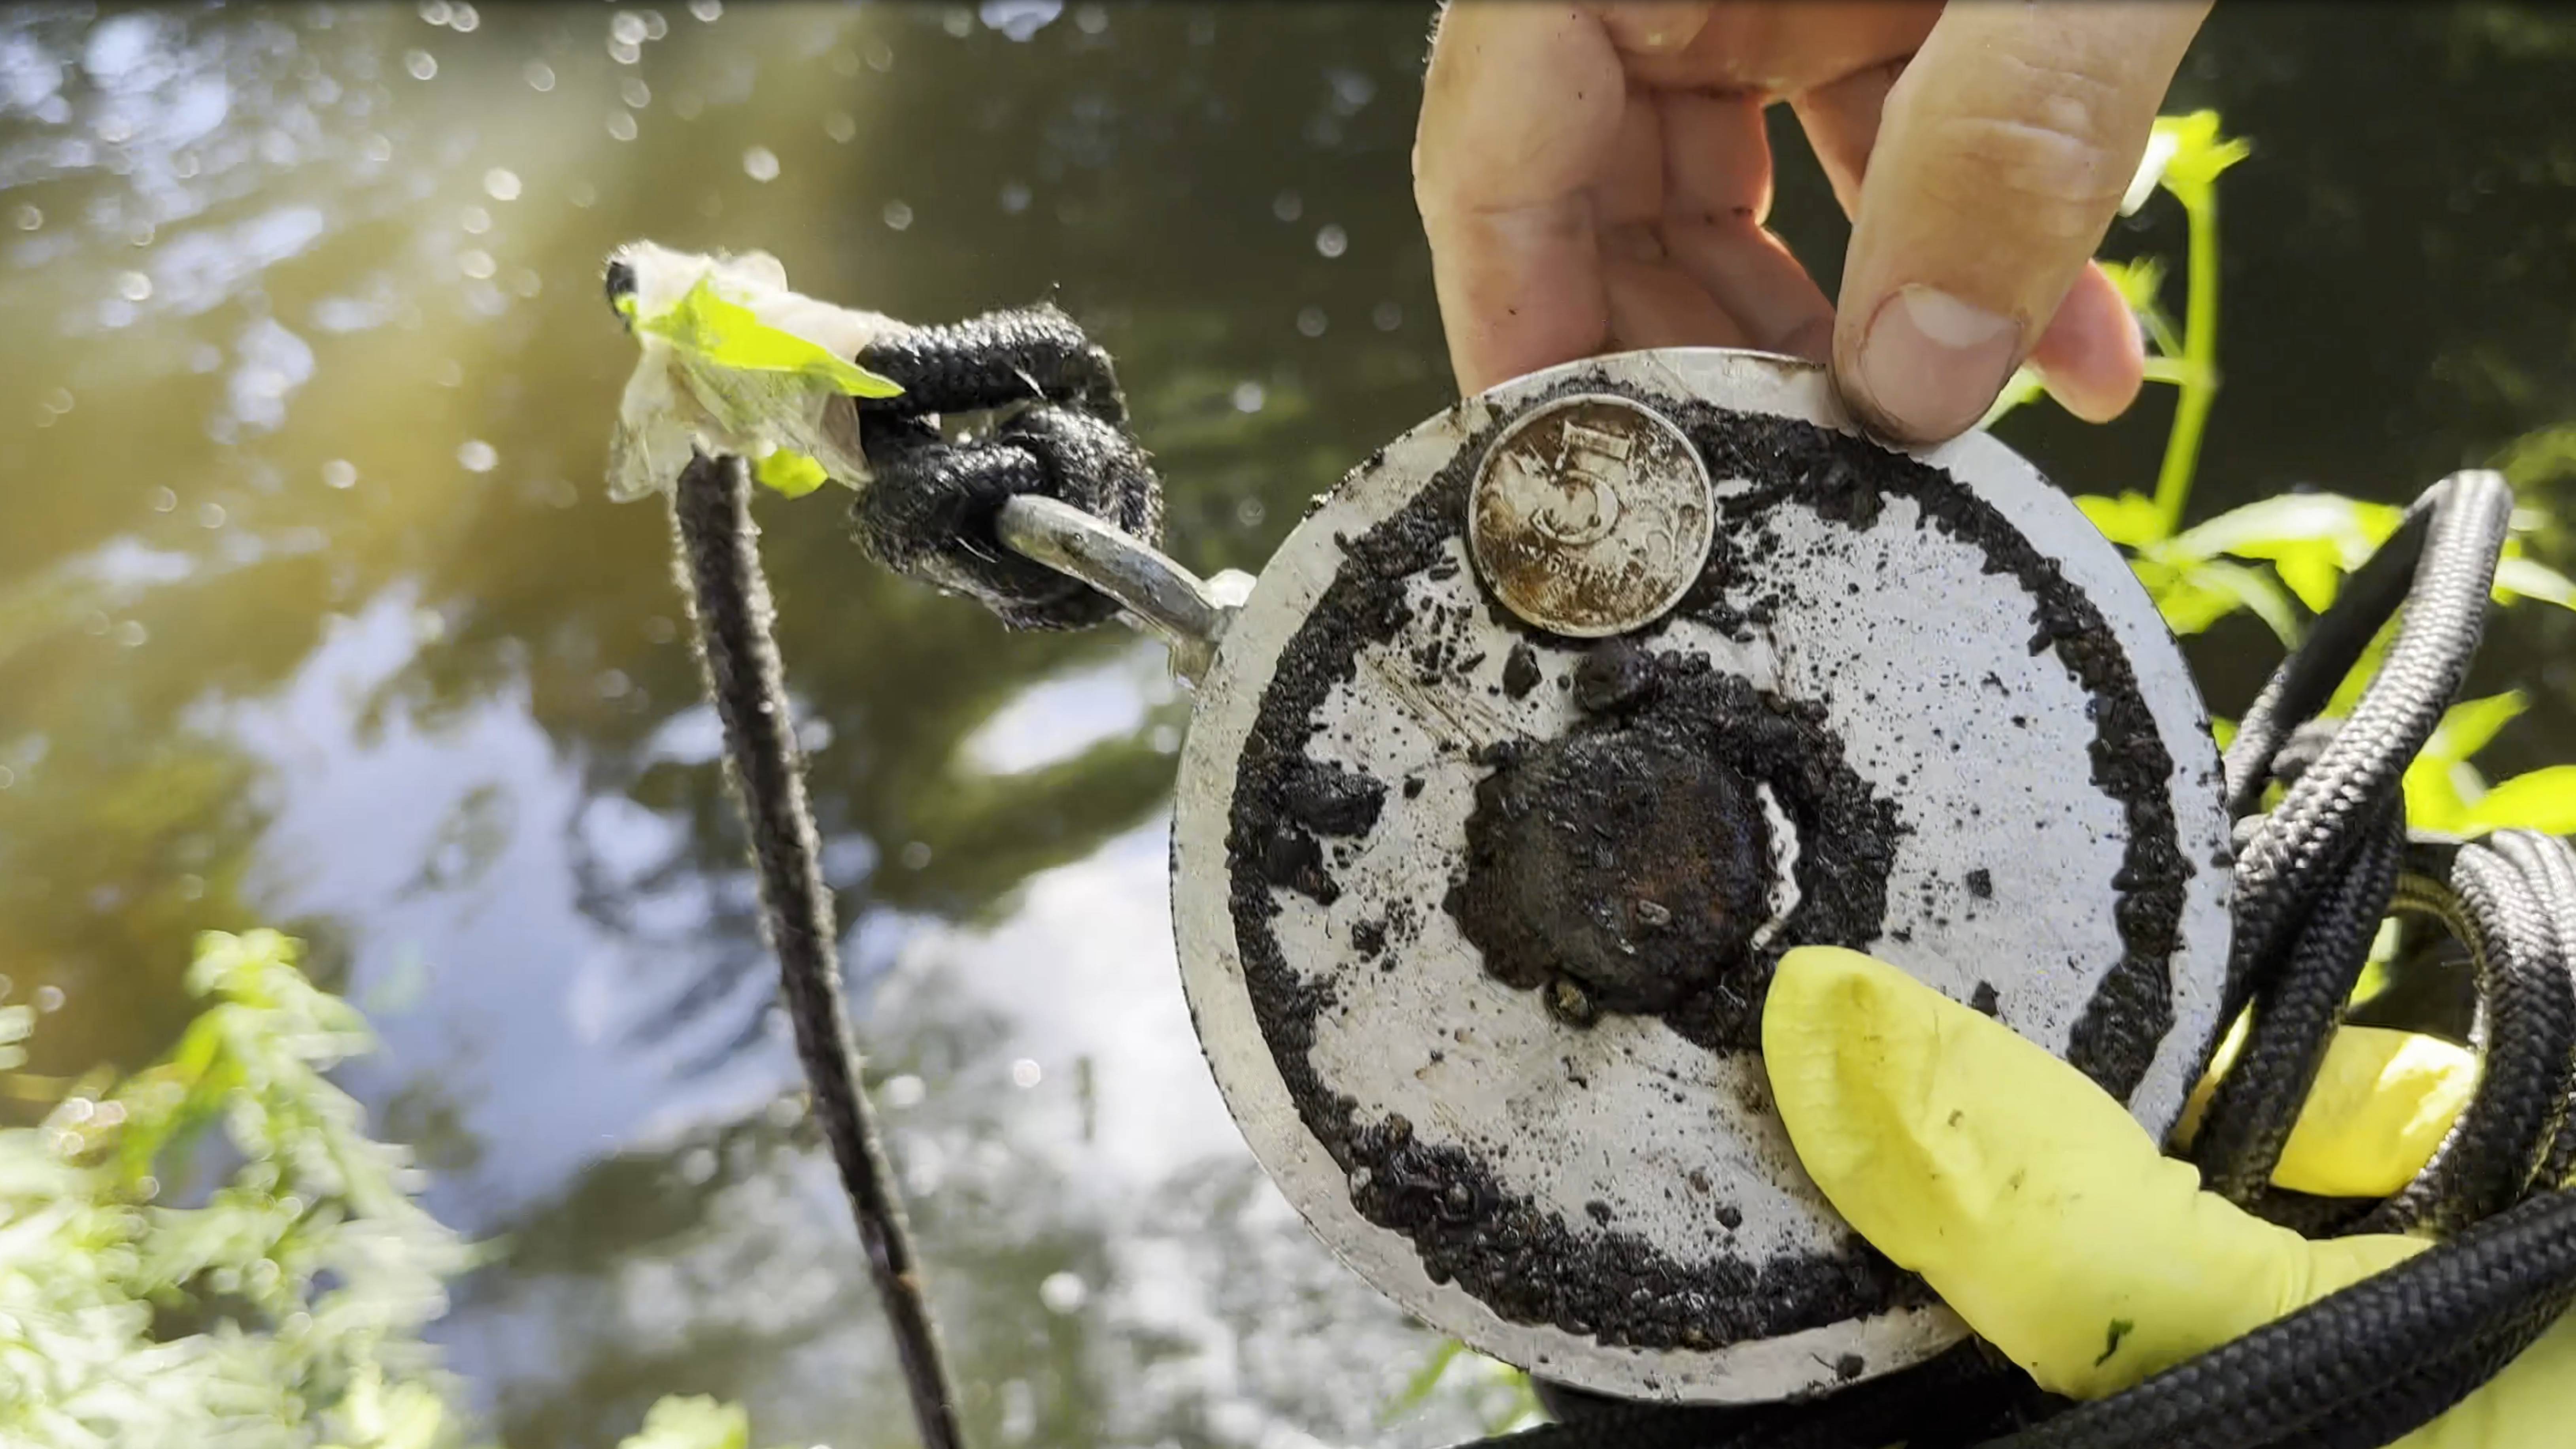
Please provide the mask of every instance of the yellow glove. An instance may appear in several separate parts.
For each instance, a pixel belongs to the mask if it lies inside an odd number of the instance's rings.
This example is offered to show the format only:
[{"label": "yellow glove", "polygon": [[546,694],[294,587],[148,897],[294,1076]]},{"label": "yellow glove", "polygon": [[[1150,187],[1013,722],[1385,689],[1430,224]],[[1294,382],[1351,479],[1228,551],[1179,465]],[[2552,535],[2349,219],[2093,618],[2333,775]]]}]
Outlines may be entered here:
[{"label": "yellow glove", "polygon": [[[2102,1398],[2423,1250],[2423,1240],[2388,1235],[2310,1241],[2200,1191],[2194,1167],[2166,1157],[2125,1108],[2080,1073],[2002,1025],[1857,952],[1808,947],[1781,960],[1764,1013],[1763,1047],[1777,1104],[1799,1158],[1836,1209],[1882,1253],[1921,1276],[1978,1332],[2050,1390],[2078,1398]],[[2576,1412],[2576,1318],[2561,1322],[2487,1386],[2395,1449],[2536,1449],[2567,1444]],[[2314,1097],[2299,1126],[2326,1177],[2383,1181],[2391,1167],[2358,1163],[2353,1129],[2315,1116],[2326,1103]],[[2330,1078],[2346,1110],[2367,1099],[2351,1091],[2368,1059],[2404,1062],[2404,1053],[2359,1037]],[[2414,1105],[2391,1115],[2413,1124],[2431,1090],[2414,1062],[2396,1075],[2414,1083]]]}]

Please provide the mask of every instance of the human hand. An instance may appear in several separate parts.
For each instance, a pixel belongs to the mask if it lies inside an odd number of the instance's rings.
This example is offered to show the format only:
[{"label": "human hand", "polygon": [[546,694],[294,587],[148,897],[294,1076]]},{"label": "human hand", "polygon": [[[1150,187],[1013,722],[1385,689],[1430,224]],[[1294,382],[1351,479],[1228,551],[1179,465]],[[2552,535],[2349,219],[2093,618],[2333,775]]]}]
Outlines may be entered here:
[{"label": "human hand", "polygon": [[[1669,3],[1467,2],[1442,13],[1412,163],[1456,378],[1465,393],[1605,350],[1694,345],[1751,347],[1830,361],[1845,401],[1870,429],[1900,443],[1940,441],[1972,427],[2025,360],[2067,409],[2094,421],[2117,416],[2137,395],[2145,356],[2135,320],[2107,276],[2089,262],[2139,165],[2157,108],[2209,0],[1940,5],[1937,0]],[[1791,104],[1853,225],[1837,310],[1765,225],[1773,185],[1762,108],[1780,98]]]},{"label": "human hand", "polygon": [[[2363,1236],[2312,1242],[2199,1190],[2196,1170],[2161,1153],[2124,1107],[2076,1070],[1998,1023],[1863,955],[1827,947],[1792,951],[1779,962],[1764,1009],[1763,1049],[1776,1103],[1800,1160],[1839,1213],[1894,1262],[1920,1274],[1970,1326],[2054,1393],[2100,1398],[2233,1339],[2430,1247],[2413,1237]],[[2487,1385],[2391,1449],[2533,1449],[2566,1443],[2576,1400],[2576,1317],[2560,1321]],[[2339,1090],[2336,1102],[2310,1101],[2299,1130],[2352,1152],[2353,1132],[2315,1115],[2365,1109],[2360,1096]],[[2423,1148],[2395,1140],[2390,1163],[2344,1165],[2359,1180],[2383,1179]]]}]

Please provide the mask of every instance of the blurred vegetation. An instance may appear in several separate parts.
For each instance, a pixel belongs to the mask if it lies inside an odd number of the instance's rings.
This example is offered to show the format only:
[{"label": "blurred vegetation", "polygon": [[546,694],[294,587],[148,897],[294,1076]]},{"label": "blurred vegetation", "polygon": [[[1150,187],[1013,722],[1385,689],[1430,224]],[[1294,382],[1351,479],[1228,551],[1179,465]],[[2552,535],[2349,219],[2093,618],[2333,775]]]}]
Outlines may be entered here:
[{"label": "blurred vegetation", "polygon": [[[2300,645],[2308,621],[2332,605],[2343,578],[2363,563],[2400,523],[2404,508],[2322,491],[2299,491],[2256,500],[2184,528],[2208,418],[2220,387],[2217,345],[2219,318],[2218,178],[2253,151],[2248,141],[2224,136],[2217,112],[2159,118],[2145,163],[2124,207],[2133,213],[2159,191],[2178,202],[2188,221],[2184,316],[2178,324],[2161,303],[2166,264],[2154,256],[2105,265],[2136,312],[2148,345],[2148,381],[2172,386],[2178,394],[2153,494],[2080,495],[2077,504],[2125,553],[2176,635],[2194,635],[2237,613],[2252,613],[2290,650]],[[2576,834],[2576,765],[2554,764],[2491,784],[2469,760],[2528,708],[2528,694],[2517,689],[2457,704],[2404,777],[2408,820],[2414,828],[2473,835],[2512,826]],[[2493,591],[2501,604],[2531,601],[2576,611],[2576,582],[2530,557],[2524,539],[2552,521],[2540,508],[2518,508]],[[2555,426],[2514,441],[2492,464],[2517,484],[2532,484],[2576,455],[2576,429]],[[2357,663],[2325,711],[2345,715],[2378,670],[2395,625],[2392,619]],[[1988,414],[1988,425],[2043,394],[2036,374],[2024,369]]]},{"label": "blurred vegetation", "polygon": [[[122,1078],[100,1071],[68,1084],[39,1125],[0,1130],[0,1441],[33,1449],[192,1444],[241,1449],[441,1449],[467,1440],[452,1381],[421,1333],[447,1309],[446,1283],[473,1264],[478,1252],[414,1201],[424,1181],[404,1149],[367,1136],[362,1108],[325,1074],[374,1045],[358,1010],[314,986],[298,968],[299,944],[272,930],[202,935],[185,986],[206,1004],[164,1060]],[[748,1449],[746,1417],[709,1399],[665,1399],[622,1449]],[[19,1091],[47,1089],[19,1073],[36,1009],[0,1007],[0,1067]]]}]

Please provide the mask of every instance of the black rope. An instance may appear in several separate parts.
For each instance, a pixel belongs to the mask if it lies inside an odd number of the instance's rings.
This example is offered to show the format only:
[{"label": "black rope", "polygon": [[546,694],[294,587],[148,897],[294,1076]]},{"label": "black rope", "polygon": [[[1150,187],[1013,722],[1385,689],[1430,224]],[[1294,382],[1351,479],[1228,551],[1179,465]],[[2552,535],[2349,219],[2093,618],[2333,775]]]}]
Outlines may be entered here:
[{"label": "black rope", "polygon": [[773,609],[748,508],[749,473],[741,458],[695,456],[682,472],[672,498],[682,588],[697,629],[705,683],[722,723],[729,768],[754,850],[766,931],[780,964],[782,990],[802,1067],[865,1249],[877,1293],[889,1319],[924,1449],[962,1449],[955,1395],[923,1293],[922,1279],[894,1177],[859,1080],[858,1057],[842,999],[832,899],[820,872],[818,844],[772,629]]},{"label": "black rope", "polygon": [[[991,533],[994,511],[1011,495],[1034,494],[1062,500],[1151,545],[1159,545],[1163,494],[1146,455],[1125,430],[1126,410],[1109,357],[1055,308],[1040,305],[943,327],[910,329],[863,352],[860,362],[904,387],[901,396],[859,403],[861,447],[876,477],[852,507],[853,536],[867,553],[895,571],[971,597],[1016,629],[1073,629],[1104,622],[1118,610],[1105,595],[1003,548]],[[943,433],[941,414],[1006,413],[987,433],[952,440]]]}]

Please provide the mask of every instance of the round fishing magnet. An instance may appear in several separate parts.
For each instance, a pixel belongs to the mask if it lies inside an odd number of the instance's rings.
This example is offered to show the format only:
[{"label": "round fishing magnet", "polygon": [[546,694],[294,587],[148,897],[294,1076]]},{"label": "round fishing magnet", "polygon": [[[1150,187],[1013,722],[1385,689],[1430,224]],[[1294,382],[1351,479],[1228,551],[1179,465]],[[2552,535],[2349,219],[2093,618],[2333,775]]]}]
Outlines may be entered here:
[{"label": "round fishing magnet", "polygon": [[2174,1122],[2215,1028],[2227,947],[2227,835],[2210,726],[2176,645],[2127,565],[2066,497],[1986,435],[1911,454],[1857,436],[1816,366],[1748,352],[1673,349],[1580,363],[1517,380],[1421,424],[1345,480],[1291,535],[1227,626],[1203,683],[1179,774],[1173,900],[1185,985],[1212,1070],[1257,1156],[1317,1233],[1352,1268],[1427,1323],[1546,1378],[1613,1395],[1686,1401],[1775,1400],[1898,1369],[1956,1342],[1964,1329],[1924,1288],[1861,1244],[1808,1182],[1770,1105],[1758,1029],[1770,969],[1791,946],[1836,943],[1876,954],[2073,1061],[2160,1135]]}]

